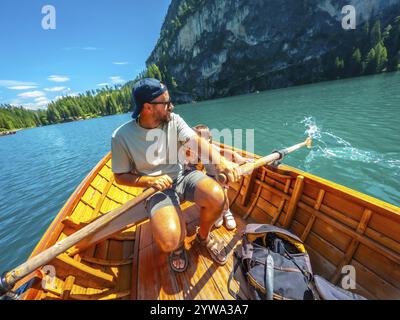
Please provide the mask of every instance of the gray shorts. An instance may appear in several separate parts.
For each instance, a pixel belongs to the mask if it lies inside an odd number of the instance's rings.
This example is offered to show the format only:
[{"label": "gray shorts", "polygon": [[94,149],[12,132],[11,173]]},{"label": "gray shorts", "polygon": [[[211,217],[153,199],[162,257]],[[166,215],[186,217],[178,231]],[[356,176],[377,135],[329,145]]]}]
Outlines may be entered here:
[{"label": "gray shorts", "polygon": [[145,201],[145,209],[151,218],[155,212],[164,207],[169,206],[174,206],[179,209],[180,205],[180,201],[187,201],[194,202],[194,198],[195,188],[198,182],[208,177],[200,171],[194,170],[196,171],[187,171],[173,184],[172,188],[156,193]]}]

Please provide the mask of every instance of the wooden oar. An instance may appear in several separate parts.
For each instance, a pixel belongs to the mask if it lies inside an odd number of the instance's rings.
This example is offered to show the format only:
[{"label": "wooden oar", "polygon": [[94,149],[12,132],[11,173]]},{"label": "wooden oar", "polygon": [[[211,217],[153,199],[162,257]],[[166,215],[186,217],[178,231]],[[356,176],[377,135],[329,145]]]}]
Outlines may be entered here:
[{"label": "wooden oar", "polygon": [[[129,210],[136,206],[158,191],[154,188],[149,188],[141,194],[118,208],[113,210],[102,216],[73,234],[62,240],[16,268],[4,274],[0,278],[0,296],[11,290],[18,281],[46,264],[78,243],[95,235],[100,230],[106,227]],[[283,156],[292,152],[304,146],[311,147],[311,137],[304,142],[262,158],[252,163],[248,163],[241,166],[237,169],[240,175],[248,174],[253,170],[264,165],[283,158]],[[218,177],[223,181],[227,181],[225,174]]]},{"label": "wooden oar", "polygon": [[114,220],[158,191],[157,189],[151,187],[133,199],[127,202],[122,206],[111,211],[64,239],[12,270],[4,274],[0,278],[0,296],[6,293],[12,289],[16,282],[35,271],[37,269],[43,266],[64,252],[84,239],[91,236]]},{"label": "wooden oar", "polygon": [[[305,146],[308,148],[312,148],[312,138],[310,137],[303,142],[279,151],[277,151],[269,155],[259,159],[254,162],[244,164],[236,168],[239,175],[240,176],[246,175],[252,173],[256,169],[265,165],[281,159],[288,154],[297,150]],[[228,179],[224,173],[220,173],[217,177],[218,181],[223,184],[227,183]]]}]

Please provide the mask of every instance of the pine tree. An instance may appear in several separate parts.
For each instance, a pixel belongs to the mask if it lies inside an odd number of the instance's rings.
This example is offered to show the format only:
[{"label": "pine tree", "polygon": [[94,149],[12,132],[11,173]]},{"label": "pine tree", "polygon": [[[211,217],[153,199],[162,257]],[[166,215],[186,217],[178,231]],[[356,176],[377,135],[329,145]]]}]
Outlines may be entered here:
[{"label": "pine tree", "polygon": [[377,20],[374,25],[371,31],[371,46],[374,47],[380,42],[382,41],[381,26],[380,20]]}]

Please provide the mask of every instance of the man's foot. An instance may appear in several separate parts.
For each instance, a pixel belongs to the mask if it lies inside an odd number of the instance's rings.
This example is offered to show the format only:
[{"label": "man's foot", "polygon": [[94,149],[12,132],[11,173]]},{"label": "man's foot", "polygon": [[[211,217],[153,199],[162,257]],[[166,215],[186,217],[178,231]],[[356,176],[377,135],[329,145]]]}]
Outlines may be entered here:
[{"label": "man's foot", "polygon": [[225,225],[228,230],[232,230],[236,228],[236,222],[230,209],[229,209],[223,213],[223,217],[225,221]]},{"label": "man's foot", "polygon": [[170,253],[169,258],[169,263],[172,270],[176,272],[185,272],[188,266],[188,258],[186,250],[184,246],[185,245],[183,245],[173,252]]},{"label": "man's foot", "polygon": [[223,214],[221,214],[221,215],[218,219],[214,224],[215,227],[218,228],[222,226],[224,220],[223,219]]},{"label": "man's foot", "polygon": [[220,265],[224,265],[227,263],[228,259],[226,248],[226,245],[223,240],[221,241],[217,241],[214,236],[213,234],[209,233],[208,237],[206,239],[202,239],[199,234],[199,227],[197,227],[196,234],[196,240],[200,245],[205,247],[210,255],[210,256],[214,262],[218,263]]}]

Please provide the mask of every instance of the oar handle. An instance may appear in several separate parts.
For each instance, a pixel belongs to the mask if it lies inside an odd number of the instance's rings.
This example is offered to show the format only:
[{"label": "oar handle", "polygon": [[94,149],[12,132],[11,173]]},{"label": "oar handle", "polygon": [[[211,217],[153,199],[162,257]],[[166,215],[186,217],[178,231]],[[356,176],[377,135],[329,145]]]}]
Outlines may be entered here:
[{"label": "oar handle", "polygon": [[151,187],[144,191],[138,196],[130,200],[120,207],[113,210],[102,216],[81,229],[30,259],[16,268],[3,274],[0,278],[0,296],[6,293],[12,289],[15,283],[44,265],[45,265],[59,255],[67,250],[87,237],[92,235],[112,221],[130,209],[148,198],[159,190],[155,188]]},{"label": "oar handle", "polygon": [[[254,170],[267,164],[269,164],[275,161],[283,159],[286,155],[295,151],[305,146],[310,149],[312,146],[312,138],[310,137],[303,142],[287,148],[279,151],[274,152],[271,154],[261,158],[252,163],[246,163],[236,168],[236,170],[239,176],[250,174]],[[226,174],[222,173],[217,174],[217,179],[220,183],[225,184],[229,181]]]}]

